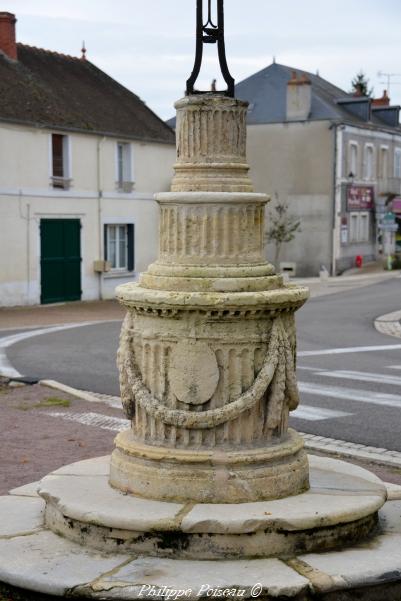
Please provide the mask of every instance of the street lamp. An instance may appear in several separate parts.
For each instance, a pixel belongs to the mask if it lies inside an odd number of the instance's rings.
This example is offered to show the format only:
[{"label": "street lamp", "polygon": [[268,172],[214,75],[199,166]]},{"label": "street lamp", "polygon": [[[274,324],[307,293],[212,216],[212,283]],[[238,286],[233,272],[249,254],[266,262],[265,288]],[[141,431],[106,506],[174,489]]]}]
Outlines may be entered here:
[{"label": "street lamp", "polygon": [[235,93],[234,89],[235,81],[231,75],[227,63],[225,50],[224,29],[224,0],[216,0],[217,4],[217,24],[213,23],[212,10],[212,0],[207,0],[208,6],[207,20],[204,19],[204,0],[197,0],[196,50],[195,60],[192,73],[186,83],[186,95],[206,93],[205,91],[194,90],[194,86],[200,72],[203,55],[203,44],[217,44],[219,61],[221,72],[227,85],[227,90],[223,91],[212,90],[216,94],[223,94],[230,97],[234,97]]}]

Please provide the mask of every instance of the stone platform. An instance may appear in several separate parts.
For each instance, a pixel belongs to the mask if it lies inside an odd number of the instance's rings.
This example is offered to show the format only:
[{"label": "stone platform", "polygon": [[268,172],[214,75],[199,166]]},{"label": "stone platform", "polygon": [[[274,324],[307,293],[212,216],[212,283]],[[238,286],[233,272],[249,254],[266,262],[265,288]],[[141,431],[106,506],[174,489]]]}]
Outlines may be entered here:
[{"label": "stone platform", "polygon": [[46,502],[45,523],[50,530],[70,540],[101,551],[116,553],[135,553],[153,556],[203,560],[210,559],[239,559],[260,557],[291,556],[299,550],[306,551],[328,549],[363,538],[375,527],[378,511],[386,501],[386,488],[375,476],[365,470],[336,460],[311,456],[311,488],[305,493],[277,500],[247,503],[227,504],[172,503],[147,499],[123,493],[109,486],[110,457],[84,461],[60,469],[42,480],[37,491]]},{"label": "stone platform", "polygon": [[[190,590],[184,598],[193,599],[207,595],[204,586],[220,590],[228,588],[247,591],[238,597],[262,597],[266,599],[280,597],[303,599],[322,598],[331,591],[347,591],[347,599],[393,599],[398,597],[381,596],[381,591],[401,587],[401,501],[386,502],[386,487],[376,476],[358,467],[336,460],[310,456],[311,487],[308,492],[285,499],[245,504],[221,505],[165,503],[136,498],[111,489],[107,484],[109,456],[65,466],[45,478],[40,483],[16,489],[8,496],[0,498],[0,581],[26,589],[59,596],[106,599],[162,598],[164,588]],[[342,550],[327,550],[341,544]],[[150,585],[162,591],[141,588]],[[376,596],[366,596],[372,589]],[[263,558],[267,553],[276,557]],[[375,527],[377,512],[380,519]]]}]

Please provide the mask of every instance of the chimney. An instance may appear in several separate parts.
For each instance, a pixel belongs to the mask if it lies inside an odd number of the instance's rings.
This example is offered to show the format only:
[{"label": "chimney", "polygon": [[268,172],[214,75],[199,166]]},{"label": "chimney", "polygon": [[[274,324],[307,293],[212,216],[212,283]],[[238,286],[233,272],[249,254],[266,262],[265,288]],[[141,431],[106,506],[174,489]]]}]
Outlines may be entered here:
[{"label": "chimney", "polygon": [[13,60],[17,60],[17,53],[16,38],[15,25],[17,20],[14,14],[6,12],[0,12],[0,51]]},{"label": "chimney", "polygon": [[372,106],[389,106],[390,104],[390,99],[387,93],[387,90],[384,90],[381,98],[378,98],[372,99]]},{"label": "chimney", "polygon": [[298,78],[297,73],[293,70],[292,76],[287,85],[287,120],[290,121],[307,120],[311,112],[312,88],[310,79],[304,74]]}]

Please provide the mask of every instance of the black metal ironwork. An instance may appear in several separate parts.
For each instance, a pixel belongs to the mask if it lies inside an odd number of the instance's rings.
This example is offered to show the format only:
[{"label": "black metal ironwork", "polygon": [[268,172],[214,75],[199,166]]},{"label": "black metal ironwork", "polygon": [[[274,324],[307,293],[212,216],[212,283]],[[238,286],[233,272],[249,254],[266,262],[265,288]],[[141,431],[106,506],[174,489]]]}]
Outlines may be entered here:
[{"label": "black metal ironwork", "polygon": [[203,12],[204,0],[197,0],[197,19],[196,42],[196,52],[194,65],[192,73],[186,84],[186,95],[206,93],[205,91],[195,90],[194,85],[200,73],[203,55],[203,44],[217,44],[219,61],[221,72],[227,85],[227,90],[223,91],[218,91],[213,89],[212,93],[219,94],[223,94],[232,97],[235,95],[235,81],[231,75],[227,63],[225,50],[224,29],[224,0],[217,0],[217,24],[213,23],[212,12],[212,0],[207,0],[208,4],[208,13],[207,20],[204,21]]}]

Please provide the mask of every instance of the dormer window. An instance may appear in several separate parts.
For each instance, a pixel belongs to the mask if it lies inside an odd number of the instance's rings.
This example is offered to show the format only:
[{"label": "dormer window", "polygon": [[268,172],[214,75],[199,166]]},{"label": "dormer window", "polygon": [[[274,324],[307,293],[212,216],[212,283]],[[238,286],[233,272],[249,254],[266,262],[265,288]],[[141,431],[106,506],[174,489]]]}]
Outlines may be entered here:
[{"label": "dormer window", "polygon": [[118,192],[132,192],[134,184],[133,179],[132,156],[132,149],[130,143],[118,142],[117,145],[117,181],[116,183]]},{"label": "dormer window", "polygon": [[51,134],[51,158],[52,164],[51,179],[53,188],[68,190],[71,182],[70,173],[69,136],[60,134]]}]

